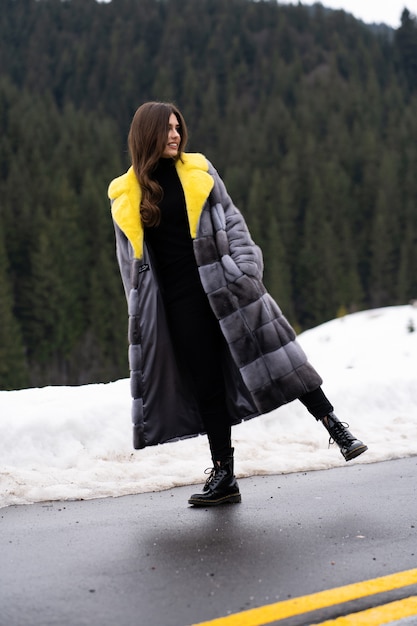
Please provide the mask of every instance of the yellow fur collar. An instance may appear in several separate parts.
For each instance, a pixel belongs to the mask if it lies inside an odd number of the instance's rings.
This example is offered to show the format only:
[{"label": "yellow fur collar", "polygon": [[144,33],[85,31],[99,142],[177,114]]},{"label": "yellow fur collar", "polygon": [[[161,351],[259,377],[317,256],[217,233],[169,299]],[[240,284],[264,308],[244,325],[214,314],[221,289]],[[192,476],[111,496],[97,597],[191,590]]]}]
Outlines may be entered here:
[{"label": "yellow fur collar", "polygon": [[[141,190],[136,177],[131,166],[126,173],[112,181],[109,186],[108,194],[112,202],[112,215],[115,222],[128,238],[134,250],[135,258],[141,258],[143,254],[143,228],[140,217],[139,209],[141,198]],[[184,192],[189,223],[192,238],[196,237],[198,224],[203,206],[214,184],[213,178],[208,174],[208,162],[202,154],[196,153],[184,153],[181,160],[177,161],[176,167]]]}]

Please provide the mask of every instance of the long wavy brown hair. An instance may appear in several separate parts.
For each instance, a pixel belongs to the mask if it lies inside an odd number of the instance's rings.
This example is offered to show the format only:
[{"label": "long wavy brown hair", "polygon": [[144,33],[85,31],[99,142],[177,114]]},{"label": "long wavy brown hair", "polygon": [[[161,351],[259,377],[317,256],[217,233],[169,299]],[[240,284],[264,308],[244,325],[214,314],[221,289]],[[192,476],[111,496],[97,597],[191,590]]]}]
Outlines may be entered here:
[{"label": "long wavy brown hair", "polygon": [[162,187],[151,176],[166,147],[170,117],[172,113],[178,119],[180,139],[179,149],[175,160],[180,159],[188,138],[188,134],[185,122],[181,113],[174,104],[162,102],[147,102],[138,108],[132,120],[128,137],[128,145],[133,168],[142,191],[142,197],[140,209],[141,218],[143,225],[148,227],[157,226],[160,221],[160,211],[158,205],[163,195]]}]

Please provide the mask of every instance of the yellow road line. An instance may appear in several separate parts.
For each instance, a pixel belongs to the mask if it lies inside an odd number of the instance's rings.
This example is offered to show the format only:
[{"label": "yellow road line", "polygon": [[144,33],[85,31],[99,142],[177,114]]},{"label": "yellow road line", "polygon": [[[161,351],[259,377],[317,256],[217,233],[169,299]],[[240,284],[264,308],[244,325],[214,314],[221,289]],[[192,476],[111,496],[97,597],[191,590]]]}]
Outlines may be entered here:
[{"label": "yellow road line", "polygon": [[383,605],[342,617],[320,623],[316,626],[380,626],[391,623],[394,621],[417,615],[417,597],[413,596],[408,598]]},{"label": "yellow road line", "polygon": [[252,609],[235,614],[196,624],[192,626],[264,626],[278,620],[306,613],[327,607],[344,603],[349,601],[415,584],[417,583],[417,568],[407,571],[340,587]]}]

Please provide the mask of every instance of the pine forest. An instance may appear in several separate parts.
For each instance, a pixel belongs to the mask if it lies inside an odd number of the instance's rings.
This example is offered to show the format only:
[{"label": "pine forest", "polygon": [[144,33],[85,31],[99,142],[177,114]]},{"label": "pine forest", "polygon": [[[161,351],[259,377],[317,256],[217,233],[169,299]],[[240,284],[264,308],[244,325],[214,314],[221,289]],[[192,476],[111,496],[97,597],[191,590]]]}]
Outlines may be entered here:
[{"label": "pine forest", "polygon": [[343,11],[264,0],[114,0],[103,4],[93,0],[2,0],[0,19],[0,389],[106,382],[127,376],[127,308],[115,255],[114,235],[107,192],[109,182],[128,168],[127,133],[136,107],[148,100],[172,101],[183,111],[190,133],[188,151],[203,152],[216,167],[264,253],[266,285],[298,332],[353,311],[407,303],[417,296],[417,18],[404,8],[399,29],[364,24]]}]

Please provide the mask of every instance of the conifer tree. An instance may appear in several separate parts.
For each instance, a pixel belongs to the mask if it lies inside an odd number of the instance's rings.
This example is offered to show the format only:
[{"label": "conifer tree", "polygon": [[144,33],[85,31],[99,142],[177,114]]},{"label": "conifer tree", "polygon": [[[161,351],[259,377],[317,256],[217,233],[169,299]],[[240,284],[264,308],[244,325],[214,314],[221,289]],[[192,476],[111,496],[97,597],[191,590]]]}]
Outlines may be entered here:
[{"label": "conifer tree", "polygon": [[413,93],[417,88],[417,18],[411,14],[407,8],[404,8],[401,17],[401,25],[395,33],[395,41],[399,59],[400,65],[403,71],[409,88]]},{"label": "conifer tree", "polygon": [[14,315],[13,304],[13,296],[11,286],[8,277],[8,265],[4,241],[4,234],[0,217],[0,390],[7,390],[25,387],[28,381],[27,369],[22,340],[19,325]]},{"label": "conifer tree", "polygon": [[379,187],[372,226],[370,246],[371,261],[370,274],[370,290],[372,306],[378,307],[387,301],[393,301],[395,297],[395,286],[397,278],[398,254],[401,244],[399,223],[392,208],[397,203],[398,183],[395,158],[391,155],[385,154],[381,163]]}]

